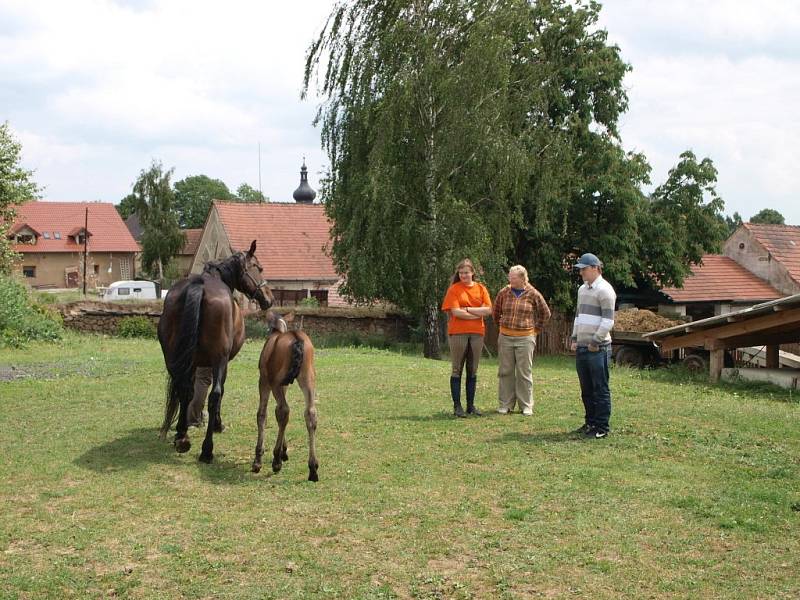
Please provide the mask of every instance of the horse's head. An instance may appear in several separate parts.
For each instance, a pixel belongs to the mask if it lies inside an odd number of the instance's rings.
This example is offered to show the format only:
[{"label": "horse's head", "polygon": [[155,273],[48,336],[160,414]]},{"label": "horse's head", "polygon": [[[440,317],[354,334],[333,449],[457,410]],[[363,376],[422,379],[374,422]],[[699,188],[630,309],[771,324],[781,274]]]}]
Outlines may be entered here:
[{"label": "horse's head", "polygon": [[271,291],[262,276],[263,269],[258,260],[255,254],[256,248],[256,241],[253,239],[249,251],[237,253],[241,266],[241,275],[235,287],[249,298],[256,300],[262,310],[266,310],[270,308],[274,302],[274,298]]}]

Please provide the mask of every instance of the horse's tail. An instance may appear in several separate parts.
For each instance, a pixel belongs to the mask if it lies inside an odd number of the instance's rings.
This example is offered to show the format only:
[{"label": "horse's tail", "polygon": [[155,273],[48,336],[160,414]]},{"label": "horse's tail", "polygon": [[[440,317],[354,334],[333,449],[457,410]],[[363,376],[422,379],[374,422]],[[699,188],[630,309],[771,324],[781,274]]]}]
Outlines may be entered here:
[{"label": "horse's tail", "polygon": [[282,382],[282,385],[289,385],[294,382],[294,381],[299,374],[304,360],[304,341],[300,336],[296,330],[291,332],[295,339],[292,345],[292,352],[291,363],[287,374]]},{"label": "horse's tail", "polygon": [[176,415],[182,401],[191,399],[193,392],[194,366],[194,356],[198,341],[203,293],[203,284],[201,278],[191,281],[184,291],[184,305],[173,354],[169,359],[167,364],[168,372],[168,380],[164,418],[160,433],[162,440],[171,428],[176,419]]}]

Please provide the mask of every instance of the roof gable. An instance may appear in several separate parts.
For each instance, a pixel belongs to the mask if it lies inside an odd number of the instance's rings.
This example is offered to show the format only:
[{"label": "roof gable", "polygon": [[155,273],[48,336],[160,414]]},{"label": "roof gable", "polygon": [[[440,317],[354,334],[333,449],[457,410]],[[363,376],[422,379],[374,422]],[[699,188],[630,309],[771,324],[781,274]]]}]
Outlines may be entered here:
[{"label": "roof gable", "polygon": [[800,285],[800,227],[787,225],[773,225],[744,223],[743,227],[769,252],[773,259],[781,263],[787,270],[791,278]]},{"label": "roof gable", "polygon": [[330,245],[330,232],[331,224],[324,212],[324,206],[319,204],[279,203],[233,203],[214,201],[214,207],[217,211],[223,227],[234,250],[246,250],[255,238],[257,245],[256,255],[264,270],[266,280],[338,280],[332,261],[326,252]]},{"label": "roof gable", "polygon": [[727,256],[710,254],[703,256],[701,265],[691,265],[692,274],[685,279],[682,288],[666,287],[660,290],[675,303],[698,302],[761,302],[781,298],[783,294]]},{"label": "roof gable", "polygon": [[14,224],[24,224],[42,234],[35,245],[23,244],[12,245],[16,252],[73,252],[82,250],[83,246],[77,243],[74,236],[84,231],[87,207],[88,211],[89,252],[138,252],[139,248],[113,204],[96,202],[56,202],[38,201],[26,203],[16,207],[17,216]]}]

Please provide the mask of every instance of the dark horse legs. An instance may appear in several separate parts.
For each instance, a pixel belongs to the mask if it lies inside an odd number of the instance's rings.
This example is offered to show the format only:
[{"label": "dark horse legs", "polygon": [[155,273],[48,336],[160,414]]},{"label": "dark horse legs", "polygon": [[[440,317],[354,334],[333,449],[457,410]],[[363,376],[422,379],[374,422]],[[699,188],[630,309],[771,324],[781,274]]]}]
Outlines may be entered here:
[{"label": "dark horse legs", "polygon": [[180,399],[179,408],[179,413],[176,428],[176,433],[174,441],[174,447],[178,453],[185,453],[190,449],[191,445],[187,432],[188,428],[188,408],[190,397],[185,395]]},{"label": "dark horse legs", "polygon": [[227,358],[218,367],[214,368],[212,390],[208,402],[208,410],[209,416],[206,434],[199,459],[201,462],[210,463],[213,461],[213,433],[220,430],[221,426],[220,412],[222,399],[227,372]]}]

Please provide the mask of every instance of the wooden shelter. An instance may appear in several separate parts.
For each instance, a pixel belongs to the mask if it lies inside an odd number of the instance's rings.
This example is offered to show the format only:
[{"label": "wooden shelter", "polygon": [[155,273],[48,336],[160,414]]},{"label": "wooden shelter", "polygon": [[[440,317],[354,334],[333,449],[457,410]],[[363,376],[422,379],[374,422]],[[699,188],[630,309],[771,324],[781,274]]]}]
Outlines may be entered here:
[{"label": "wooden shelter", "polygon": [[766,346],[766,367],[775,369],[779,368],[779,348],[781,344],[795,343],[800,341],[800,294],[795,294],[737,311],[645,334],[645,337],[657,343],[665,351],[681,348],[704,347],[710,354],[709,368],[711,381],[715,382],[719,380],[723,368],[724,354],[726,350],[755,346]]}]

